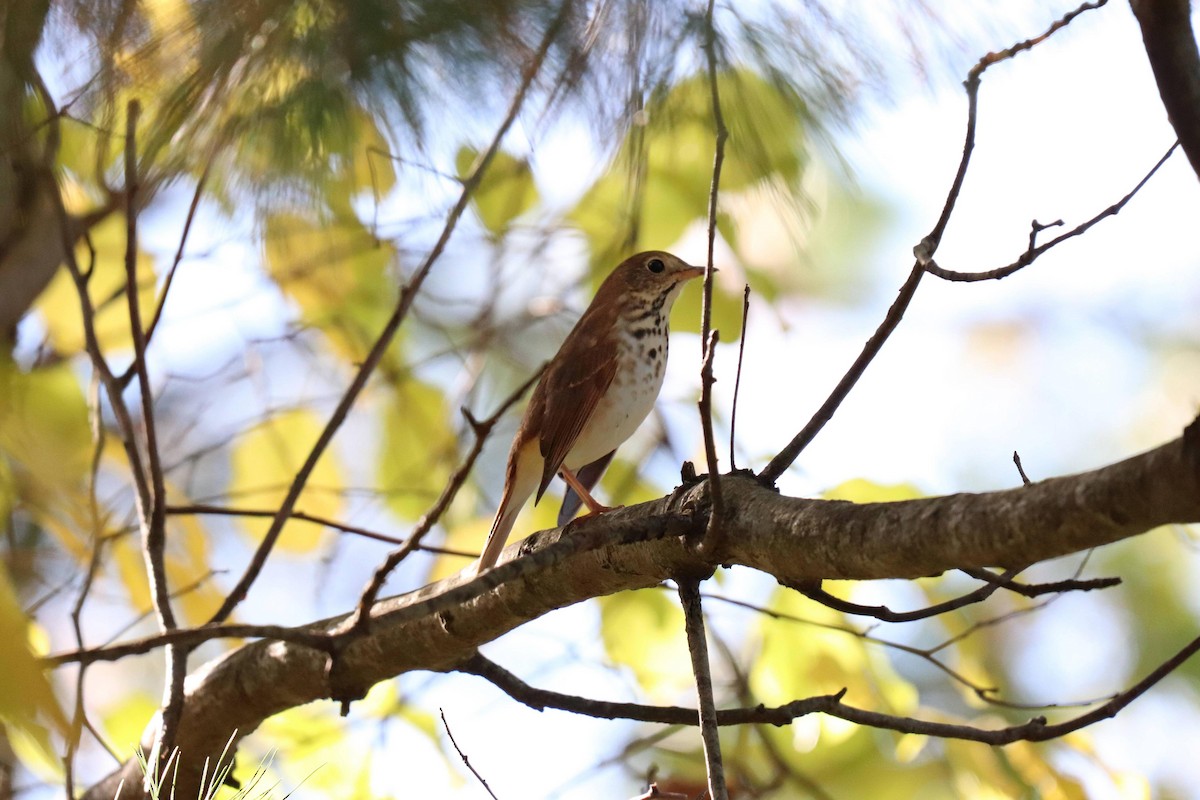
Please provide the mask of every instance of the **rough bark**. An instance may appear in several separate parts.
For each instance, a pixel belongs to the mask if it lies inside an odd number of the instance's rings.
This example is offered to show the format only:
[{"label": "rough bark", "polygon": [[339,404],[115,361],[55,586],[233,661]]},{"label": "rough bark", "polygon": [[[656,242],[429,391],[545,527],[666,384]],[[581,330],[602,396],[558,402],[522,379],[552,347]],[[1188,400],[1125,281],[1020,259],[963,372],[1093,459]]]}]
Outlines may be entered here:
[{"label": "rough bark", "polygon": [[[194,796],[204,757],[217,757],[233,731],[244,737],[268,717],[285,709],[326,698],[354,699],[378,682],[411,670],[446,670],[468,659],[480,645],[557,608],[615,592],[652,586],[677,576],[705,574],[715,566],[699,557],[694,544],[708,522],[707,486],[702,482],[661,499],[561,528],[540,532],[506,549],[497,568],[476,579],[461,575],[375,605],[370,634],[347,647],[330,670],[324,652],[278,641],[262,641],[242,647],[202,667],[190,677],[178,744],[184,754],[176,786],[178,796]],[[720,560],[768,572],[782,583],[808,583],[827,578],[912,578],[962,567],[1021,566],[1133,536],[1164,524],[1200,522],[1200,418],[1176,440],[1148,452],[1093,471],[991,493],[962,494],[892,503],[858,504],[783,496],[740,473],[723,477],[728,550]],[[111,798],[119,781],[125,779],[124,799],[141,783],[137,765],[133,761],[87,792],[86,798]],[[341,620],[327,620],[314,628],[333,629]]]}]

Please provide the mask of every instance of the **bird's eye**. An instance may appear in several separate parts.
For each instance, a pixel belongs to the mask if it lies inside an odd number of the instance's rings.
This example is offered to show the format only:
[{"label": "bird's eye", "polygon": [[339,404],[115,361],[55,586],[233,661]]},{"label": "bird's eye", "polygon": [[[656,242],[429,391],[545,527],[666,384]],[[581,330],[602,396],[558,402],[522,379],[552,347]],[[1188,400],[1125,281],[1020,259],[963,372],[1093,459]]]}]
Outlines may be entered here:
[{"label": "bird's eye", "polygon": [[646,264],[647,268],[654,273],[661,273],[665,268],[665,264],[663,260],[659,258],[651,258]]}]

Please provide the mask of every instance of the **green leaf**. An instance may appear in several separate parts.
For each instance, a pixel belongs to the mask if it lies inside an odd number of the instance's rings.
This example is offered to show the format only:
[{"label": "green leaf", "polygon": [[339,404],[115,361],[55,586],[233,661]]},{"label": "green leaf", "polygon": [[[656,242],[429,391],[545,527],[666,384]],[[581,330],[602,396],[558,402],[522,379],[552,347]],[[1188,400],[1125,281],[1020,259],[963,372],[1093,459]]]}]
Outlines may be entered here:
[{"label": "green leaf", "polygon": [[[638,232],[631,246],[635,250],[670,247],[693,220],[706,219],[716,144],[712,119],[710,85],[706,74],[698,74],[652,96],[645,109],[648,122],[642,129],[631,132],[618,150],[611,167],[584,196],[569,217],[587,238],[595,255],[610,259],[613,245],[624,242],[630,229]],[[723,111],[730,133],[722,166],[720,190],[724,193],[740,191],[768,179],[789,187],[797,183],[805,157],[802,101],[751,72],[737,69],[718,76]],[[634,203],[630,175],[636,171],[638,154],[645,152],[641,203]],[[730,219],[721,226],[730,231],[727,241],[735,242]],[[631,215],[636,210],[640,216],[635,221]]]},{"label": "green leaf", "polygon": [[629,668],[642,686],[652,697],[662,700],[673,696],[693,683],[682,610],[669,594],[656,588],[622,593],[600,598],[601,618],[601,635],[609,658],[615,663]]},{"label": "green leaf", "polygon": [[[539,197],[531,169],[527,161],[503,152],[497,152],[492,159],[479,184],[471,195],[471,203],[482,224],[496,237],[500,237],[517,217],[531,209],[537,204]],[[478,150],[463,145],[456,154],[456,169],[460,178],[467,179],[479,155]]]},{"label": "green leaf", "polygon": [[377,473],[381,491],[385,494],[389,507],[402,519],[415,520],[428,509],[445,486],[456,454],[456,438],[448,423],[448,414],[444,396],[440,390],[410,376],[398,383],[382,416],[383,440]]}]

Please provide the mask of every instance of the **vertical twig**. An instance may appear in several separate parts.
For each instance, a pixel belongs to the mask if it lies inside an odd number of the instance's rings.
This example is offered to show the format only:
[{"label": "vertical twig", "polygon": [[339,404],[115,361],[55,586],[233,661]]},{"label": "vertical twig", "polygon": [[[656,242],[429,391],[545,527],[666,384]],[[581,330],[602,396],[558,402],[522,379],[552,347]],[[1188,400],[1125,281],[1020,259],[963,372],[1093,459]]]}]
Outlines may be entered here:
[{"label": "vertical twig", "polygon": [[[101,416],[99,391],[100,385],[98,376],[93,373],[88,390],[89,421],[93,442],[93,451],[89,474],[88,493],[91,528],[91,551],[88,568],[72,608],[71,621],[77,648],[83,650],[85,645],[81,620],[82,612],[101,562],[103,547],[103,524],[100,517],[97,490],[97,480],[105,442],[105,434]],[[64,759],[64,786],[68,798],[74,798],[74,758],[80,742],[86,714],[84,699],[85,679],[88,665],[80,663],[75,682],[75,705]]]},{"label": "vertical twig", "polygon": [[433,266],[442,254],[474,192],[516,118],[555,38],[565,22],[572,2],[564,0],[558,16],[547,29],[539,46],[523,72],[521,82],[501,123],[488,146],[477,158],[468,176],[463,180],[460,195],[448,215],[439,237],[407,285],[403,288],[393,311],[293,480],[277,513],[243,574],[212,618],[211,623],[224,622],[245,597],[267,560],[318,461],[343,423],[408,314],[414,300]]},{"label": "vertical twig", "polygon": [[750,287],[748,283],[744,285],[741,333],[740,334],[738,358],[730,419],[729,449],[730,469],[736,472],[735,449],[735,436],[738,402],[748,323],[748,316],[750,297]]},{"label": "vertical twig", "polygon": [[700,728],[708,777],[709,795],[712,800],[728,800],[728,796],[721,753],[714,696],[698,579],[687,578],[678,580],[679,593],[684,614],[688,646],[697,688]]},{"label": "vertical twig", "polygon": [[708,0],[705,18],[705,51],[715,134],[715,148],[708,206],[707,233],[707,249],[703,293],[701,336],[704,350],[701,374],[701,396],[699,407],[705,446],[711,502],[711,512],[700,552],[707,557],[714,557],[720,552],[723,541],[722,521],[724,510],[712,418],[712,386],[715,381],[712,368],[715,346],[719,339],[718,334],[711,329],[711,316],[714,269],[714,251],[717,228],[717,211],[720,180],[728,131],[722,114],[717,73],[716,34],[714,22],[714,0]]},{"label": "vertical twig", "polygon": [[143,545],[151,591],[162,630],[172,630],[176,625],[170,602],[164,564],[166,500],[164,479],[158,446],[152,394],[146,358],[146,340],[138,300],[137,259],[138,176],[137,172],[136,127],[140,111],[138,100],[131,100],[127,107],[127,128],[125,150],[126,209],[127,237],[125,256],[126,292],[134,359],[132,367],[138,383],[145,436],[150,495],[139,507],[144,541]]},{"label": "vertical twig", "polygon": [[[139,179],[137,165],[136,129],[141,106],[135,98],[127,104],[126,114],[125,168],[126,226],[127,241],[125,255],[126,295],[134,353],[132,369],[137,380],[140,397],[149,483],[143,477],[141,494],[148,494],[137,504],[143,543],[143,553],[151,595],[160,630],[167,632],[177,628],[165,567],[165,546],[166,498],[165,483],[158,444],[152,392],[146,355],[146,333],[142,323],[138,297],[137,262],[138,239],[137,232]],[[169,644],[165,650],[166,666],[166,683],[164,687],[160,730],[152,755],[160,759],[173,750],[177,726],[182,715],[183,691],[188,648]]]}]

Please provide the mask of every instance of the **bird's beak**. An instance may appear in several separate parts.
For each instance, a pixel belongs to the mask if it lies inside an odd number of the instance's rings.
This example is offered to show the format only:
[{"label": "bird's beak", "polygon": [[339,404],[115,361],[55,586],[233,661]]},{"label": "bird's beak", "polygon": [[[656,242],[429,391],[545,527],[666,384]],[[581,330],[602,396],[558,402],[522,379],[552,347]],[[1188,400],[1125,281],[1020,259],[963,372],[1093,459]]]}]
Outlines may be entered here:
[{"label": "bird's beak", "polygon": [[[705,267],[690,266],[680,272],[681,280],[689,280],[698,277],[702,277],[705,273]],[[714,266],[713,273],[718,271]]]}]

